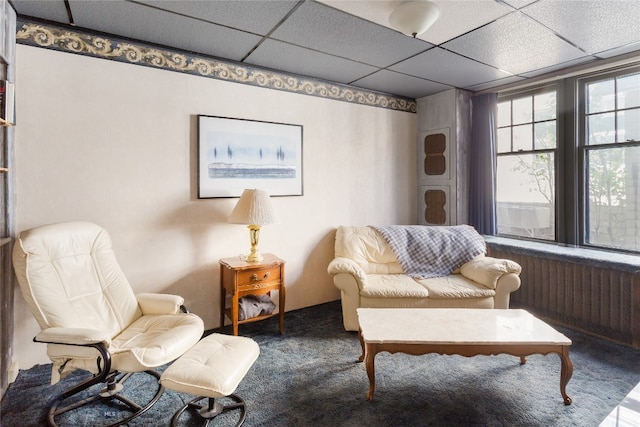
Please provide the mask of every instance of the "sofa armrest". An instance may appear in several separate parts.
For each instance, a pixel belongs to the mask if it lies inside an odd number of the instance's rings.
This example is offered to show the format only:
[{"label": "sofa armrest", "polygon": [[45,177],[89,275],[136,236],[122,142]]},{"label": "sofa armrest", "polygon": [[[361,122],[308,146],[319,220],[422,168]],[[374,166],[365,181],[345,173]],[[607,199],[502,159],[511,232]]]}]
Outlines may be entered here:
[{"label": "sofa armrest", "polygon": [[184,302],[184,298],[180,296],[168,294],[142,293],[136,295],[137,300],[143,314],[144,315],[173,314],[179,313]]},{"label": "sofa armrest", "polygon": [[363,269],[355,262],[353,260],[346,258],[339,257],[332,260],[328,267],[328,273],[333,277],[339,274],[343,273],[352,275],[355,279],[358,284],[359,289],[362,289],[366,284],[367,280],[367,276]]},{"label": "sofa armrest", "polygon": [[328,273],[332,276],[334,285],[341,293],[341,298],[343,317],[343,324],[346,331],[356,331],[360,328],[357,316],[357,309],[360,305],[360,292],[367,283],[367,275],[357,263],[347,258],[337,257],[328,265]]},{"label": "sofa armrest", "polygon": [[460,273],[466,278],[483,285],[490,289],[496,289],[498,282],[503,275],[510,274],[519,275],[521,271],[521,266],[517,263],[513,261],[505,259],[501,259],[490,257],[478,257],[460,266]]},{"label": "sofa armrest", "polygon": [[506,273],[499,278],[495,290],[496,293],[494,299],[494,308],[499,309],[508,309],[510,304],[510,294],[515,291],[518,290],[521,285],[521,281],[519,275],[515,273]]}]

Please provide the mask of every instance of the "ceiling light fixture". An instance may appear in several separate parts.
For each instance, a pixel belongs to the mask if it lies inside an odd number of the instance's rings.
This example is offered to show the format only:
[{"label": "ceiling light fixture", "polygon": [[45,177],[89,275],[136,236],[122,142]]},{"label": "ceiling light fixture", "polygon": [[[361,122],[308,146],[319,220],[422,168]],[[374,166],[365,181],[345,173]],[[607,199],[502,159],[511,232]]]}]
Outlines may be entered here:
[{"label": "ceiling light fixture", "polygon": [[397,7],[389,16],[389,22],[394,28],[407,35],[415,38],[419,34],[425,32],[438,18],[440,14],[438,6],[433,2],[425,0],[405,1]]}]

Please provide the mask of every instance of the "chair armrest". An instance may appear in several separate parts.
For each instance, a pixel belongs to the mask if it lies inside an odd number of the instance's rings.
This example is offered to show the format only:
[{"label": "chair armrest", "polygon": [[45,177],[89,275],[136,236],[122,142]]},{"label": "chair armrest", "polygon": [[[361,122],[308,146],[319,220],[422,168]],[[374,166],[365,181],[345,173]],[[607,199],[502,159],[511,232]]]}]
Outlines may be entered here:
[{"label": "chair armrest", "polygon": [[339,274],[343,273],[352,275],[356,280],[360,289],[361,289],[366,285],[367,279],[367,275],[361,267],[354,261],[347,258],[339,257],[333,259],[330,263],[327,270],[332,277]]},{"label": "chair armrest", "polygon": [[460,268],[460,273],[468,279],[481,284],[490,289],[496,289],[498,281],[503,275],[511,273],[519,275],[521,271],[521,266],[517,263],[513,261],[505,259],[501,259],[490,257],[478,257],[464,264]]},{"label": "chair armrest", "polygon": [[86,328],[71,328],[53,327],[41,331],[33,340],[37,342],[53,344],[79,345],[83,346],[103,343],[107,347],[111,344],[111,339],[104,331]]},{"label": "chair armrest", "polygon": [[[111,344],[111,339],[104,331],[95,329],[85,328],[74,328],[52,327],[42,331],[32,340],[35,342],[44,343],[50,346],[49,348],[55,348],[67,346],[78,346],[82,348],[94,348],[99,354],[97,369],[101,372],[99,376],[95,376],[79,384],[66,392],[69,396],[73,394],[89,385],[94,384],[105,379],[111,368],[111,355],[108,350]],[[65,370],[66,361],[70,358],[65,357],[63,361],[58,358],[52,358],[53,366],[51,373],[51,385],[58,383],[60,379],[68,375],[75,367]]]},{"label": "chair armrest", "polygon": [[184,298],[180,296],[168,294],[142,293],[135,295],[140,306],[143,315],[172,314],[180,313],[181,307],[184,303]]}]

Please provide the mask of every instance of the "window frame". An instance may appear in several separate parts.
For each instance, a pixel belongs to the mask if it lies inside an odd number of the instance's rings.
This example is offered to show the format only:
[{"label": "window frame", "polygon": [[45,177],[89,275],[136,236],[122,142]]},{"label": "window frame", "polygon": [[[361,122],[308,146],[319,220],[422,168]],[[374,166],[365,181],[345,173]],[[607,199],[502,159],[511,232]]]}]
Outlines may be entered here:
[{"label": "window frame", "polygon": [[[636,251],[628,249],[603,246],[587,242],[590,231],[590,227],[587,214],[589,198],[588,193],[588,174],[587,155],[589,151],[595,151],[620,147],[640,147],[640,140],[617,142],[618,128],[618,112],[629,110],[626,108],[618,109],[617,82],[618,77],[640,73],[640,65],[632,65],[614,69],[610,69],[575,77],[577,112],[576,152],[579,166],[577,177],[580,191],[580,199],[578,209],[578,245],[582,247],[623,253],[638,254],[640,250]],[[614,114],[615,130],[616,137],[613,143],[587,144],[587,102],[588,98],[587,91],[587,84],[614,79],[614,90],[615,98],[614,109],[609,111]]]},{"label": "window frame", "polygon": [[[553,153],[554,161],[554,190],[553,201],[554,205],[553,214],[554,235],[553,239],[544,239],[504,233],[497,233],[498,236],[522,240],[538,241],[544,243],[558,243],[559,213],[559,168],[560,137],[561,131],[559,101],[560,92],[557,83],[553,83],[501,93],[499,93],[497,103],[508,101],[512,102],[510,123],[511,133],[511,150],[507,152],[499,152],[496,144],[496,161],[500,157],[513,156],[525,154]],[[551,121],[547,120],[535,121],[535,106],[534,102],[535,96],[551,92],[555,92],[556,96],[556,113],[555,117],[556,129],[556,144],[554,148],[535,149],[535,124]],[[532,104],[532,146],[530,150],[513,150],[513,130],[514,126],[513,117],[513,100],[525,97],[530,97]],[[496,119],[496,130],[507,127],[498,127]],[[497,132],[496,134],[496,142],[497,144]]]},{"label": "window frame", "polygon": [[[587,182],[588,176],[586,161],[587,151],[616,146],[640,147],[640,141],[607,143],[608,144],[586,145],[587,99],[586,88],[588,83],[632,74],[640,73],[640,64],[636,63],[574,75],[543,84],[534,85],[498,92],[498,103],[524,96],[534,96],[554,88],[556,92],[556,134],[555,163],[555,240],[549,240],[502,233],[497,233],[497,236],[516,240],[536,241],[543,243],[577,247],[637,255],[640,251],[599,245],[587,242],[589,230],[587,220],[587,205],[589,201]],[[496,143],[496,159],[502,155],[514,155],[513,151],[499,153]],[[627,110],[617,108],[617,101],[613,112],[617,123],[617,112]],[[550,150],[531,150],[530,153]],[[496,119],[496,133],[498,128]]]}]

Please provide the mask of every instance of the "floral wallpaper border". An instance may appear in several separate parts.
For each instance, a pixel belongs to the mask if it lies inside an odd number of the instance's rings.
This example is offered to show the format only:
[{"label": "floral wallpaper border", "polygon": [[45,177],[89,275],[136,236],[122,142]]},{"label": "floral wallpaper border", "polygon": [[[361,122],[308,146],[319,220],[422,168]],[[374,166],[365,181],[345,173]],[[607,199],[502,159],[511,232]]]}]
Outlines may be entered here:
[{"label": "floral wallpaper border", "polygon": [[225,61],[187,53],[160,48],[138,42],[129,41],[111,36],[102,36],[81,31],[39,22],[18,20],[17,26],[16,43],[128,63],[190,74],[232,82],[239,83],[358,104],[415,113],[416,109],[416,100],[393,96],[354,87],[264,69],[230,61]]}]

